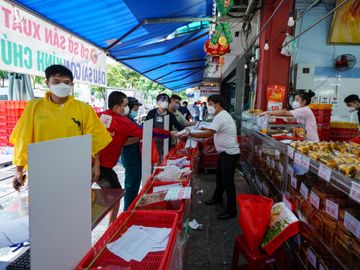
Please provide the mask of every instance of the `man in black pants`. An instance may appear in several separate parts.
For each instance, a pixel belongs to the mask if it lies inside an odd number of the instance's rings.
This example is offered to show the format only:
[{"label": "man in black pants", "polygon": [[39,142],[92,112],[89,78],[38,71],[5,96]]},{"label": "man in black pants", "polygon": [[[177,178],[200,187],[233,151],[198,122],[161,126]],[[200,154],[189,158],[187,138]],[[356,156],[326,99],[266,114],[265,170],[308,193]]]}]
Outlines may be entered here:
[{"label": "man in black pants", "polygon": [[208,138],[214,136],[214,142],[216,150],[220,153],[217,166],[216,187],[212,199],[206,202],[207,205],[218,204],[222,204],[224,190],[227,196],[227,201],[226,210],[217,216],[218,219],[224,220],[236,217],[237,213],[236,208],[236,193],[234,181],[234,177],[237,159],[239,158],[240,152],[239,146],[237,140],[237,134],[235,122],[229,113],[225,109],[225,100],[219,95],[213,95],[208,98],[208,114],[215,115],[212,124],[202,132],[192,134],[191,132],[189,136],[195,138]]}]

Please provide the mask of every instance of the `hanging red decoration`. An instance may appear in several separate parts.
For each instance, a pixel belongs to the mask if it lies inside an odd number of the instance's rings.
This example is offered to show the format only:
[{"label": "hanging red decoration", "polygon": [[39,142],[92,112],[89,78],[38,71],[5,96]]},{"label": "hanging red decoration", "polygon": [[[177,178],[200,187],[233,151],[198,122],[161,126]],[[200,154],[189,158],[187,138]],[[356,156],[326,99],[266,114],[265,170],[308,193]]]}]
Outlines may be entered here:
[{"label": "hanging red decoration", "polygon": [[226,43],[222,42],[223,45],[219,44],[219,42],[214,45],[211,43],[210,39],[205,42],[204,49],[207,54],[212,56],[223,55],[229,52],[230,51],[230,47],[228,43]]}]

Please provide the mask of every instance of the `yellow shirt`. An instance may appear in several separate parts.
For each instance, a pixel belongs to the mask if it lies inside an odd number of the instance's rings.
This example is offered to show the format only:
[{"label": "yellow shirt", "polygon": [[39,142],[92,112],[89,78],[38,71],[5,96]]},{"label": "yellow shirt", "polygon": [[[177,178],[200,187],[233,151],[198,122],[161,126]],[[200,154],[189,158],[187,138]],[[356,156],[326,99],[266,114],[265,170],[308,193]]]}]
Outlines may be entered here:
[{"label": "yellow shirt", "polygon": [[112,139],[110,135],[92,108],[89,105],[74,99],[71,95],[65,103],[61,105],[53,103],[49,99],[50,92],[47,92],[43,99],[35,100],[30,101],[26,107],[12,133],[9,141],[15,146],[14,151],[14,159],[13,163],[17,166],[27,166],[27,145],[33,143],[63,138],[88,134],[92,134],[92,154],[96,154],[110,143]]}]

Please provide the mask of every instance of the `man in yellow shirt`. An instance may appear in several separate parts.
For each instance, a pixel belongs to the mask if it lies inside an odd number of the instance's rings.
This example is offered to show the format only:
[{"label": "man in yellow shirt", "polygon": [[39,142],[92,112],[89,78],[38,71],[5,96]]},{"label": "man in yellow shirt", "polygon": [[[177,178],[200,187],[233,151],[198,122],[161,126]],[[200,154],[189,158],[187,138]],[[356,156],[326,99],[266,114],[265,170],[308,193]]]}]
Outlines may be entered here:
[{"label": "man in yellow shirt", "polygon": [[48,91],[43,99],[33,100],[29,102],[11,135],[10,142],[15,145],[14,152],[14,165],[16,165],[16,170],[13,182],[14,190],[19,190],[24,183],[23,177],[24,169],[28,162],[27,145],[33,143],[88,134],[92,134],[92,151],[93,157],[92,180],[96,181],[100,174],[100,165],[98,153],[110,143],[112,139],[110,135],[92,108],[92,107],[75,99],[70,94],[73,88],[73,75],[71,71],[62,65],[51,65],[45,71],[46,79],[46,83],[50,90]]}]

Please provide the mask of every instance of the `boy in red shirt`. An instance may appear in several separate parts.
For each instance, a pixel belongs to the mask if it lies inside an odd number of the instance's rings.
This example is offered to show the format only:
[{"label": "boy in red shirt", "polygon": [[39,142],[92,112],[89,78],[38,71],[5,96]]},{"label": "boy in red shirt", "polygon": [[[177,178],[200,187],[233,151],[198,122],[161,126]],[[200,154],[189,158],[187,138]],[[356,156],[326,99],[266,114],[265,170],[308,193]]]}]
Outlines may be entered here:
[{"label": "boy in red shirt", "polygon": [[[119,159],[123,145],[129,140],[140,140],[142,137],[142,128],[133,122],[127,117],[126,117],[129,112],[128,101],[127,96],[123,93],[119,91],[114,91],[109,95],[108,104],[109,109],[103,112],[99,113],[100,120],[105,126],[109,132],[112,138],[112,140],[110,144],[100,152],[100,176],[97,184],[102,188],[113,188],[122,189],[116,173],[113,169],[116,165]],[[154,130],[154,135],[159,137],[166,138],[176,133],[163,130]],[[119,203],[117,203],[111,211],[110,223],[116,219],[119,208]]]}]

